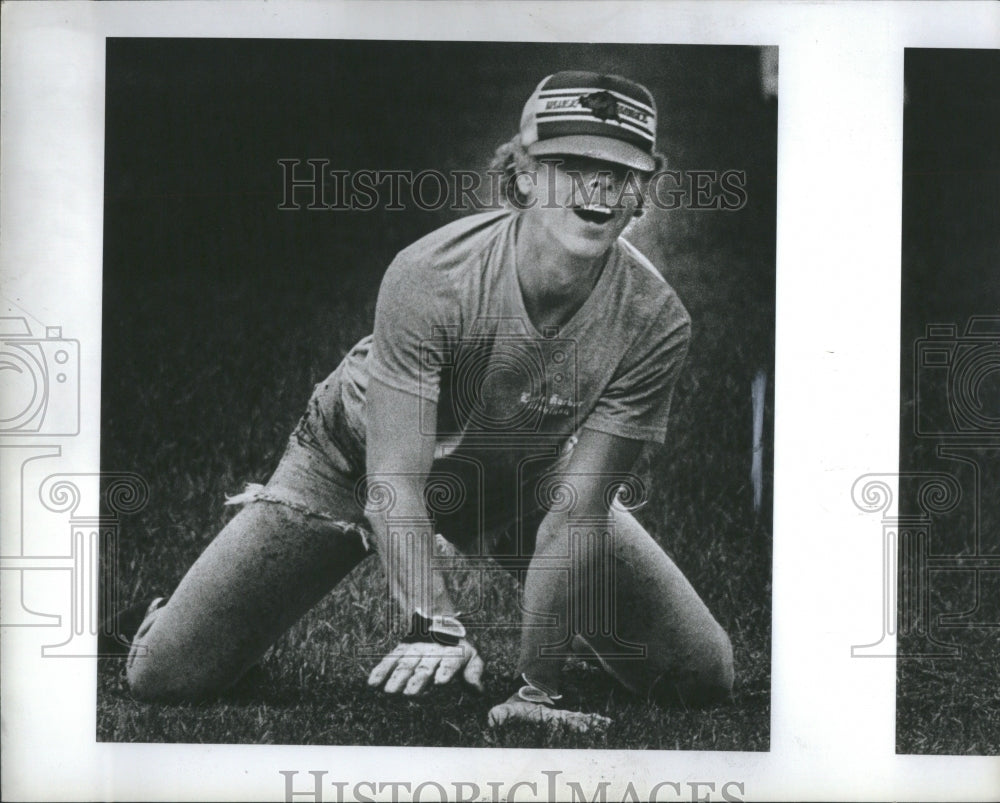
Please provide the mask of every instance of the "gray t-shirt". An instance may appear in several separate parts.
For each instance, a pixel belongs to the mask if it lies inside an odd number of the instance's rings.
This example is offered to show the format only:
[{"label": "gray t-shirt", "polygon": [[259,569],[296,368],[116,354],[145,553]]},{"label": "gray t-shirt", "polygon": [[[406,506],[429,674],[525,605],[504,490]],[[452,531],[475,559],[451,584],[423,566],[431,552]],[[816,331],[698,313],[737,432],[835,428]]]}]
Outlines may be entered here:
[{"label": "gray t-shirt", "polygon": [[492,212],[466,217],[436,230],[399,253],[386,272],[377,301],[374,332],[351,351],[338,370],[345,417],[356,440],[349,451],[363,455],[365,432],[364,398],[369,376],[414,397],[414,404],[436,403],[435,470],[462,476],[468,493],[495,500],[482,511],[486,521],[512,514],[510,505],[532,504],[523,498],[528,482],[553,464],[571,437],[583,427],[640,441],[664,442],[673,389],[690,341],[690,319],[679,298],[646,258],[624,239],[618,239],[590,296],[566,324],[538,332],[526,312],[517,277],[514,240],[517,215],[511,212]]}]

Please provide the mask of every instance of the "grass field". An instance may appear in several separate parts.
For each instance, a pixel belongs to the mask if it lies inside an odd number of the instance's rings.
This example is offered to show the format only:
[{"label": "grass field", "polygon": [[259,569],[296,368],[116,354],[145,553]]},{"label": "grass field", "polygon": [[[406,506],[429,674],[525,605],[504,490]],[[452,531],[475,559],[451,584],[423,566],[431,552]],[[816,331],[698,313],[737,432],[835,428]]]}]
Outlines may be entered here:
[{"label": "grass field", "polygon": [[[413,702],[369,692],[364,681],[375,659],[358,653],[374,641],[393,646],[381,626],[385,613],[377,561],[366,561],[284,636],[232,693],[203,703],[167,706],[137,703],[123,684],[121,660],[103,659],[99,668],[97,738],[111,741],[767,750],[769,745],[771,550],[770,522],[774,299],[774,107],[754,98],[756,53],[746,48],[631,50],[626,60],[611,46],[590,55],[642,79],[671,65],[701,84],[680,86],[667,127],[688,133],[674,142],[678,166],[749,169],[750,204],[738,213],[654,212],[639,223],[632,240],[658,263],[690,311],[694,324],[693,344],[677,389],[667,445],[640,461],[651,500],[637,515],[687,575],[733,640],[737,673],[733,701],[704,710],[660,709],[630,698],[594,668],[574,663],[566,669],[567,685],[581,694],[585,706],[615,720],[605,735],[578,735],[520,727],[492,733],[485,726],[486,713],[505,691],[516,657],[516,586],[505,578],[491,590],[490,606],[510,626],[479,635],[476,642],[487,662],[487,695],[478,697],[456,685]],[[269,477],[315,383],[327,375],[356,340],[370,331],[377,283],[395,251],[449,219],[445,213],[277,213],[274,156],[327,155],[337,146],[314,138],[298,145],[273,145],[253,103],[234,113],[232,82],[260,80],[256,60],[243,71],[230,71],[221,89],[210,77],[178,91],[162,88],[164,52],[189,74],[218,56],[219,46],[188,46],[179,57],[161,42],[120,54],[109,73],[107,177],[102,408],[102,469],[137,472],[150,482],[150,504],[122,523],[119,584],[122,604],[169,592],[230,515],[223,497]],[[411,142],[364,142],[377,166],[454,166],[447,159],[482,159],[498,141],[483,142],[482,114],[458,120],[451,140],[443,145],[429,137],[418,157]],[[754,513],[750,488],[752,378],[759,369],[768,375],[763,511]],[[512,89],[500,98],[512,118],[553,54],[525,46],[516,61],[496,56],[488,65],[508,77]],[[414,80],[398,98],[441,111],[435,74],[452,75],[443,56],[421,62],[423,91]],[[178,103],[192,120],[203,110],[213,123],[206,133],[168,123]],[[266,176],[239,180],[251,146],[266,150]],[[732,139],[712,123],[735,115],[754,136]],[[251,143],[229,141],[223,132],[245,123],[265,131]],[[212,170],[228,171],[233,184],[212,185]],[[266,111],[273,129],[288,109]],[[361,149],[356,131],[342,147]],[[705,100],[709,92],[722,93],[714,107]]]},{"label": "grass field", "polygon": [[[675,405],[670,446],[646,459],[644,469],[652,498],[640,517],[688,575],[733,639],[738,671],[734,703],[704,711],[658,710],[629,699],[600,673],[581,664],[570,668],[568,684],[577,687],[590,707],[614,717],[616,723],[603,738],[507,730],[501,737],[485,731],[485,714],[513,672],[516,653],[516,589],[512,581],[501,583],[491,604],[512,627],[476,639],[489,665],[486,698],[451,689],[415,704],[368,692],[363,681],[374,660],[355,657],[356,647],[379,639],[384,605],[377,561],[365,562],[277,644],[259,669],[228,698],[212,703],[171,707],[137,703],[122,685],[120,660],[104,660],[100,670],[99,738],[109,740],[379,744],[570,746],[697,749],[767,749],[769,718],[770,537],[765,522],[754,523],[749,493],[750,414],[747,346],[712,342],[711,327],[700,327]],[[169,591],[232,512],[221,503],[246,481],[266,481],[312,383],[323,370],[324,353],[345,349],[371,318],[367,287],[337,278],[316,279],[285,299],[261,298],[251,289],[162,288],[146,296],[157,312],[130,303],[115,324],[141,335],[141,349],[162,356],[152,365],[123,366],[112,384],[124,395],[145,387],[133,405],[123,404],[107,424],[118,453],[105,459],[148,477],[154,493],[146,510],[122,525],[123,597],[130,601]],[[239,348],[234,348],[231,332],[195,327],[179,331],[138,325],[160,316],[164,308],[243,319]],[[713,262],[702,255],[699,275],[727,270],[731,262],[718,255]],[[260,386],[250,388],[239,377],[260,376]],[[212,365],[204,365],[204,354],[219,355]],[[702,319],[725,313],[705,308]]]}]

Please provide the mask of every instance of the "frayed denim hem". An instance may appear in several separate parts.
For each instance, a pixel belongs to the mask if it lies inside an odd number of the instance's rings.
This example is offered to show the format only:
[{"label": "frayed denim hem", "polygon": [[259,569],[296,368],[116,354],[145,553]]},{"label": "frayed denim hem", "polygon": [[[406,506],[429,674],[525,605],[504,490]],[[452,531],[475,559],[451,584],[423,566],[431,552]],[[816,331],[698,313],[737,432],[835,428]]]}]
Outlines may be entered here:
[{"label": "frayed denim hem", "polygon": [[258,483],[248,483],[243,492],[232,496],[226,495],[225,506],[243,505],[253,502],[261,502],[282,505],[306,516],[321,519],[330,523],[346,534],[353,534],[359,536],[367,553],[375,552],[371,541],[372,533],[360,523],[344,520],[325,511],[315,510],[303,504],[289,499]]}]

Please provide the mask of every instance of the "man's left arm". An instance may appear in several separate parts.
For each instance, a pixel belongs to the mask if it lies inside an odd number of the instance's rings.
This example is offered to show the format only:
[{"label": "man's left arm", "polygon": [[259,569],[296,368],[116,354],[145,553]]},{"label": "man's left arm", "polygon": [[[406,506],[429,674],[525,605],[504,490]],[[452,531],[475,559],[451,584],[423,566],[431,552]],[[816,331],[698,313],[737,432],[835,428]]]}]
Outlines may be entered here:
[{"label": "man's left arm", "polygon": [[579,611],[589,592],[587,578],[593,557],[586,543],[573,543],[574,531],[582,528],[606,530],[611,526],[610,507],[621,484],[627,482],[643,445],[642,441],[584,428],[562,470],[544,478],[543,494],[549,499],[549,510],[538,528],[535,549],[525,581],[524,596],[525,619],[522,634],[519,670],[541,688],[557,691],[560,671],[574,633],[571,611]]}]

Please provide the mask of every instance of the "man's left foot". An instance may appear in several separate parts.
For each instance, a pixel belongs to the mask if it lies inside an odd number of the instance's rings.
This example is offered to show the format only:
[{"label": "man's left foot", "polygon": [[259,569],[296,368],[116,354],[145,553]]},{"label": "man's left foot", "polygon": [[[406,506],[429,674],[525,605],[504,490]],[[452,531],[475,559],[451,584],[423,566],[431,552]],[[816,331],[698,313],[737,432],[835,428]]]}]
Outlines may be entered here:
[{"label": "man's left foot", "polygon": [[563,726],[574,732],[582,733],[603,731],[611,722],[610,718],[598,714],[586,713],[569,709],[563,696],[550,694],[531,684],[523,677],[517,680],[518,687],[506,701],[493,707],[488,714],[488,723],[490,727],[500,727],[513,722],[543,723],[555,726]]}]

